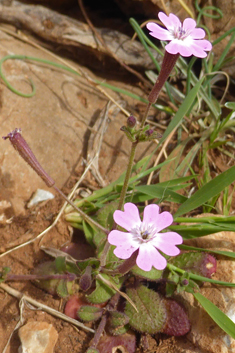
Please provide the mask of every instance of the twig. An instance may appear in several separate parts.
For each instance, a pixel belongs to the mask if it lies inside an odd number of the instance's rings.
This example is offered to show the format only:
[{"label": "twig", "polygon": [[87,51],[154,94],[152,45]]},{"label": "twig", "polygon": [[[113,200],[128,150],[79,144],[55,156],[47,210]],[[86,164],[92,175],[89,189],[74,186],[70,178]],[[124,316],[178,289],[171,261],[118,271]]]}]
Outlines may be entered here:
[{"label": "twig", "polygon": [[96,332],[92,329],[86,326],[80,322],[76,320],[71,318],[64,314],[46,305],[41,303],[26,295],[12,288],[6,284],[1,282],[0,287],[0,288],[12,296],[20,300],[24,300],[32,305],[38,309],[42,310],[48,313],[53,316],[57,317],[61,319],[85,330],[93,333]]}]

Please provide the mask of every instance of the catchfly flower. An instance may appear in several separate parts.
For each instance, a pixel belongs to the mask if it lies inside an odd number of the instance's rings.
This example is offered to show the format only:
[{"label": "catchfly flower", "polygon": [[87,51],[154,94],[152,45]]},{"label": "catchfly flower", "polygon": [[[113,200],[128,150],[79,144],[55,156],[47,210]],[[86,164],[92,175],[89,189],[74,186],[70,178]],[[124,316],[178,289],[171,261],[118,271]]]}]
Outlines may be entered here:
[{"label": "catchfly flower", "polygon": [[193,55],[200,58],[203,58],[207,56],[206,52],[212,50],[212,44],[207,40],[203,39],[205,36],[205,31],[201,28],[196,28],[196,22],[194,19],[190,18],[185,19],[182,24],[177,16],[171,13],[167,16],[164,12],[159,12],[158,16],[162,23],[165,25],[166,29],[163,28],[156,23],[150,22],[146,25],[150,31],[150,35],[160,40],[167,41],[171,41],[165,47],[166,51],[171,54],[179,54],[186,57]]},{"label": "catchfly flower", "polygon": [[124,206],[124,211],[116,210],[113,217],[116,223],[128,231],[112,230],[108,236],[108,242],[113,245],[117,246],[114,251],[114,253],[118,258],[125,259],[130,258],[133,253],[138,250],[138,253],[136,263],[139,268],[145,271],[150,271],[153,265],[157,270],[162,270],[166,267],[167,263],[166,259],[160,254],[159,250],[167,255],[172,256],[178,255],[181,251],[175,246],[183,243],[182,237],[177,232],[169,232],[161,233],[159,232],[173,223],[173,216],[168,212],[159,213],[159,206],[155,204],[152,204],[145,207],[143,215],[143,221],[141,221],[138,209],[136,205],[132,203],[126,203]]}]

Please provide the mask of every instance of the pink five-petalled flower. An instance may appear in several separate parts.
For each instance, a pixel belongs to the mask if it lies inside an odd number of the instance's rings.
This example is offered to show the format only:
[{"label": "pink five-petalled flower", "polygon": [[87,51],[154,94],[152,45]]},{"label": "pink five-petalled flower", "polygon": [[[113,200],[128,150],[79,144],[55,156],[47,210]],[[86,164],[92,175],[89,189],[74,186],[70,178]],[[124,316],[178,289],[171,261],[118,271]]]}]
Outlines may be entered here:
[{"label": "pink five-petalled flower", "polygon": [[155,204],[152,204],[145,207],[143,215],[143,222],[140,218],[138,209],[136,205],[132,203],[126,203],[124,206],[124,211],[116,210],[113,216],[116,223],[128,231],[112,230],[108,236],[108,242],[113,245],[117,246],[114,251],[114,253],[118,258],[125,259],[130,258],[133,253],[139,249],[136,261],[137,266],[144,271],[150,271],[153,265],[157,270],[162,270],[166,267],[167,263],[166,259],[160,254],[159,250],[170,256],[177,256],[180,252],[176,245],[182,244],[182,238],[177,232],[169,232],[161,233],[159,232],[173,223],[173,216],[168,212],[159,213],[159,206]]},{"label": "pink five-petalled flower", "polygon": [[157,23],[149,22],[146,26],[150,31],[150,35],[160,40],[167,41],[171,41],[165,47],[166,51],[171,54],[179,54],[184,57],[188,57],[192,55],[201,58],[205,58],[207,55],[206,51],[210,51],[212,48],[212,44],[207,40],[203,39],[205,36],[205,31],[201,28],[196,28],[196,22],[193,18],[188,18],[184,20],[183,25],[177,16],[171,13],[169,14],[169,18],[164,12],[159,12],[158,16],[162,23],[165,25],[166,29],[163,28],[156,24]]}]

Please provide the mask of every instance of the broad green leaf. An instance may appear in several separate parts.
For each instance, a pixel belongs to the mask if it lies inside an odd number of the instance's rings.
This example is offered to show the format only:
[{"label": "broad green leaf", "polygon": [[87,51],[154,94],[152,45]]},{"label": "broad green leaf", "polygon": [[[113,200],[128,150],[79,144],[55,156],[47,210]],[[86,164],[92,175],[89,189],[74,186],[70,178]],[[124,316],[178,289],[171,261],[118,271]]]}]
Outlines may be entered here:
[{"label": "broad green leaf", "polygon": [[206,184],[200,189],[196,192],[188,199],[181,205],[175,214],[174,217],[187,213],[193,210],[202,205],[212,198],[219,194],[221,192],[235,180],[235,166],[233,166],[226,171],[217,176]]},{"label": "broad green leaf", "polygon": [[193,294],[195,298],[202,306],[212,319],[216,322],[218,326],[230,336],[234,339],[235,339],[235,325],[233,321],[226,315],[215,305],[208,299],[204,297],[201,293],[193,293]]},{"label": "broad green leaf", "polygon": [[135,309],[129,302],[126,303],[125,314],[130,318],[129,325],[138,331],[144,333],[155,334],[163,329],[166,321],[166,310],[164,302],[158,293],[150,289],[143,285],[137,285],[139,286],[127,287],[127,294],[134,303],[138,310],[138,313]]}]

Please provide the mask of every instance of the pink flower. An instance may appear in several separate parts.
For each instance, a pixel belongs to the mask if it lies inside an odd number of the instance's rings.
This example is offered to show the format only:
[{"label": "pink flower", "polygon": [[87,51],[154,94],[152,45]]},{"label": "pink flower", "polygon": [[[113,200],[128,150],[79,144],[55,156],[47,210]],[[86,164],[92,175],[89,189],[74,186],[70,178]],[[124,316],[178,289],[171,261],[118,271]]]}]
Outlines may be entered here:
[{"label": "pink flower", "polygon": [[212,48],[212,44],[208,40],[204,40],[205,35],[205,31],[201,28],[196,28],[196,22],[192,18],[188,18],[184,20],[183,25],[182,24],[177,16],[171,13],[169,17],[165,14],[163,12],[159,12],[158,16],[167,29],[161,27],[155,23],[151,22],[147,23],[147,27],[150,31],[150,35],[160,40],[169,41],[171,42],[164,47],[166,51],[171,54],[179,54],[186,57],[193,55],[197,57],[202,58],[206,57],[207,55],[206,51],[210,51]]},{"label": "pink flower", "polygon": [[113,245],[117,246],[114,251],[114,254],[119,258],[128,260],[135,251],[139,249],[138,255],[136,261],[138,267],[145,271],[150,271],[153,265],[157,270],[162,270],[166,267],[167,263],[166,259],[160,254],[158,250],[170,256],[177,256],[181,251],[174,245],[182,244],[183,241],[181,236],[174,232],[169,232],[161,233],[159,232],[173,223],[173,216],[168,212],[159,213],[159,206],[155,204],[152,204],[145,207],[142,222],[140,218],[137,206],[131,203],[126,203],[124,206],[124,212],[119,210],[114,212],[114,219],[117,224],[129,232],[125,232],[118,230],[112,230],[108,236],[108,242]]}]

